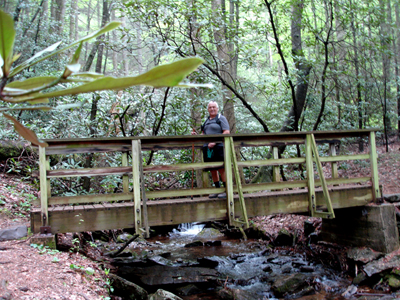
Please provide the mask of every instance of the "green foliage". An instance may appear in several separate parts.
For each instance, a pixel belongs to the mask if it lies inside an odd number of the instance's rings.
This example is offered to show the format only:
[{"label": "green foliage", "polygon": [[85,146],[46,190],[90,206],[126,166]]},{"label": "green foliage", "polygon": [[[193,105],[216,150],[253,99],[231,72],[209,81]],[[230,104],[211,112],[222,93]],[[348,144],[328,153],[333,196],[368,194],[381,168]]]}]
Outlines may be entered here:
[{"label": "green foliage", "polygon": [[[4,111],[21,110],[51,110],[52,106],[35,106],[35,104],[48,102],[48,98],[86,93],[102,90],[118,90],[137,85],[144,85],[156,87],[170,86],[192,87],[196,85],[180,84],[182,80],[202,63],[202,58],[189,58],[168,64],[156,67],[144,74],[137,76],[120,78],[104,77],[100,74],[96,74],[85,72],[79,72],[80,68],[79,59],[81,53],[83,42],[98,37],[119,26],[120,22],[112,22],[91,34],[57,50],[60,42],[54,44],[37,53],[12,69],[12,64],[18,57],[12,57],[15,34],[12,17],[0,10],[0,40],[1,68],[0,99],[5,102],[17,104],[23,103],[28,105],[0,109]],[[59,76],[40,76],[23,80],[6,83],[22,71],[78,45],[69,63],[65,67],[64,72]],[[20,123],[17,119],[5,113],[4,116],[13,122],[15,128],[21,136],[35,144],[46,146],[46,144],[39,141],[35,133]],[[47,91],[58,86],[62,83],[74,83],[74,86]],[[68,109],[74,106],[67,106]]]}]

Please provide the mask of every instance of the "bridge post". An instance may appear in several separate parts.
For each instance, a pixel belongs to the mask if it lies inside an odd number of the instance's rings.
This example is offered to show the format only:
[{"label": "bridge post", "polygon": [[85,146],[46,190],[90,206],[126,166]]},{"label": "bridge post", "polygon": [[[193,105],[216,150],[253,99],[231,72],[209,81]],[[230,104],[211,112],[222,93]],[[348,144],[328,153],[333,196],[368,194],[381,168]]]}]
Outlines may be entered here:
[{"label": "bridge post", "polygon": [[39,163],[40,185],[40,194],[41,216],[41,233],[51,233],[45,228],[49,226],[48,217],[48,199],[50,195],[51,197],[51,192],[50,179],[47,178],[47,172],[50,168],[49,158],[46,154],[46,148],[39,146]]},{"label": "bridge post", "polygon": [[133,188],[134,212],[134,221],[135,231],[137,234],[141,234],[142,221],[141,220],[141,204],[140,181],[140,165],[142,162],[140,161],[141,153],[141,148],[139,140],[132,140],[132,166]]},{"label": "bridge post", "polygon": [[380,188],[379,187],[379,177],[377,159],[377,154],[375,136],[375,132],[371,130],[369,138],[370,158],[371,171],[372,185],[372,190],[373,200],[375,201],[380,198],[381,198]]},{"label": "bridge post", "polygon": [[224,166],[226,174],[226,183],[227,205],[227,209],[229,224],[230,226],[234,226],[234,206],[233,183],[232,160],[231,154],[232,152],[231,145],[229,137],[224,137]]}]

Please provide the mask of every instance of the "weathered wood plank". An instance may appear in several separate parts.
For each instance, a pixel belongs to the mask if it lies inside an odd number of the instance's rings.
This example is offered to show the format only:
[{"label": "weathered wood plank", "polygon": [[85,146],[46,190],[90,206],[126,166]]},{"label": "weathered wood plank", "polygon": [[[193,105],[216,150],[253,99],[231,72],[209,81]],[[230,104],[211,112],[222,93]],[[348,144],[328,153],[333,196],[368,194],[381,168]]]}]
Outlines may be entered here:
[{"label": "weathered wood plank", "polygon": [[320,161],[323,162],[336,162],[354,160],[361,160],[370,159],[370,156],[367,154],[359,154],[355,155],[347,155],[329,156],[320,156]]},{"label": "weathered wood plank", "polygon": [[163,198],[169,198],[184,197],[204,195],[219,193],[225,192],[225,188],[196,188],[194,189],[165,190],[151,191],[146,191],[146,195],[148,199]]},{"label": "weathered wood plank", "polygon": [[[47,171],[47,178],[75,177],[92,176],[122,175],[127,175],[132,174],[132,168],[129,166],[121,166],[119,167],[113,167],[93,168],[71,169],[63,169],[51,170]],[[172,172],[189,170],[196,169],[194,170],[215,167],[222,167],[224,162],[210,162],[208,163],[190,163],[186,164],[164,165],[152,165],[143,167],[143,173],[160,172]]]},{"label": "weathered wood plank", "polygon": [[221,167],[225,164],[222,162],[210,162],[202,163],[198,162],[200,163],[187,163],[183,164],[165,165],[155,165],[145,166],[143,167],[143,171],[144,173],[157,172],[173,172],[180,171],[205,169],[206,168],[214,168]]},{"label": "weathered wood plank", "polygon": [[241,167],[248,167],[269,166],[277,166],[289,164],[298,164],[305,163],[306,159],[303,157],[299,157],[301,158],[290,158],[276,159],[260,160],[242,161],[238,162],[238,166]]},{"label": "weathered wood plank", "polygon": [[130,166],[113,167],[93,168],[71,169],[63,169],[51,170],[47,171],[47,178],[52,178],[71,177],[94,176],[120,175],[127,175],[132,173],[132,169]]},{"label": "weathered wood plank", "polygon": [[131,201],[133,198],[132,193],[128,192],[126,193],[101,194],[86,195],[70,196],[50,197],[48,201],[50,205],[65,205],[71,204],[94,203],[108,202],[127,201]]},{"label": "weathered wood plank", "polygon": [[[102,205],[95,205],[90,209],[84,209],[80,206],[59,208],[49,211],[49,217],[52,233],[90,231],[123,228],[130,228],[134,226],[133,202]],[[174,225],[196,221],[201,222],[216,220],[227,220],[227,214],[226,199],[211,199],[203,198],[152,201],[148,201],[149,226],[162,225]],[[308,213],[308,194],[306,190],[297,191],[244,194],[248,217],[281,213]],[[355,186],[351,187],[333,187],[330,191],[333,209],[365,205],[371,202],[373,198],[371,187],[367,186]],[[32,232],[38,233],[41,225],[40,210],[36,209],[31,212],[31,220]],[[316,192],[316,204],[323,203],[323,193],[319,188]],[[234,217],[241,217],[239,210]]]}]

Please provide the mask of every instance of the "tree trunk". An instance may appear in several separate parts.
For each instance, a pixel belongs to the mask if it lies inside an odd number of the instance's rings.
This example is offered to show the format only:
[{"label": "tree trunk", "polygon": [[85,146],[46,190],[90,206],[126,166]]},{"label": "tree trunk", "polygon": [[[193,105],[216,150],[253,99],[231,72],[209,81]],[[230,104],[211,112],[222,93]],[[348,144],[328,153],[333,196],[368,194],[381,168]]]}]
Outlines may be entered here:
[{"label": "tree trunk", "polygon": [[388,151],[388,135],[391,130],[391,126],[390,119],[388,113],[388,96],[389,90],[388,92],[389,87],[388,87],[390,79],[389,77],[390,72],[389,71],[390,65],[389,57],[387,51],[389,47],[389,39],[390,35],[388,29],[388,25],[386,22],[386,9],[385,4],[383,0],[379,0],[380,14],[380,30],[382,50],[382,67],[383,97],[382,101],[384,129],[386,144],[386,151]]},{"label": "tree trunk", "polygon": [[[358,121],[358,129],[362,130],[363,126],[363,117],[364,113],[363,106],[363,100],[361,92],[362,90],[362,86],[360,80],[359,54],[358,50],[357,39],[358,33],[356,29],[355,23],[356,17],[352,10],[351,17],[351,24],[350,22],[352,32],[353,44],[354,66],[355,70],[356,84],[356,90],[357,92],[355,104],[357,105]],[[364,151],[364,145],[361,137],[359,140],[359,150],[360,152]],[[350,1],[350,5],[352,8],[352,1]]]},{"label": "tree trunk", "polygon": [[[95,137],[97,129],[95,127],[95,122],[97,114],[98,106],[98,102],[100,99],[100,95],[93,95],[93,98],[90,119],[90,136]],[[96,44],[98,44],[97,58],[96,67],[95,71],[100,74],[102,70],[102,64],[104,43],[103,41],[106,35],[102,35],[97,38]],[[103,9],[102,22],[101,26],[105,26],[109,19],[108,0],[103,0]],[[85,168],[92,168],[93,155],[92,153],[87,156],[85,163]],[[83,187],[88,193],[90,190],[90,177],[84,177],[83,182]]]},{"label": "tree trunk", "polygon": [[66,10],[65,4],[65,0],[52,0],[55,1],[55,17],[56,25],[55,32],[57,32],[61,38],[62,34],[63,36],[63,27],[65,16],[65,8]]},{"label": "tree trunk", "polygon": [[[396,34],[393,38],[394,42],[393,48],[394,46],[395,67],[395,74],[396,78],[398,78],[399,78],[399,69],[398,62],[399,64],[398,58],[400,55],[400,30],[396,30]],[[398,137],[400,140],[400,81],[397,79],[396,81],[397,100],[397,104],[398,128]],[[399,29],[400,27],[400,13],[399,4],[396,0],[395,4],[396,26],[396,28]]]},{"label": "tree trunk", "polygon": [[71,8],[70,19],[69,38],[70,42],[73,42],[76,38],[76,29],[78,18],[77,0],[71,0]]},{"label": "tree trunk", "polygon": [[[219,73],[225,82],[231,85],[234,85],[237,75],[237,52],[236,52],[233,40],[232,35],[228,35],[228,31],[226,19],[226,15],[225,0],[212,0],[212,9],[215,14],[215,20],[221,20],[213,33],[216,46],[220,72]],[[234,110],[234,94],[224,85],[222,85],[223,101],[223,113],[229,123],[231,132],[236,133],[236,122]],[[235,7],[233,1],[230,1],[229,22],[229,31],[233,31],[238,20],[235,21]]]},{"label": "tree trunk", "polygon": [[[288,115],[283,124],[280,130],[281,132],[288,131],[297,131],[300,117],[304,108],[308,87],[308,80],[311,69],[310,65],[305,58],[302,47],[302,37],[301,33],[302,25],[302,19],[304,0],[298,0],[293,3],[292,8],[291,33],[292,45],[292,53],[297,71],[297,82],[295,87],[288,78],[293,100],[293,105],[290,110]],[[271,24],[273,28],[277,48],[283,62],[286,75],[289,77],[289,70],[288,70],[285,58],[281,49],[277,33],[271,8],[271,3],[265,1],[269,11]],[[252,179],[252,183],[259,182],[268,182],[272,180],[272,168],[261,167],[256,176]],[[279,154],[283,153],[285,146],[279,148]],[[272,151],[269,151],[268,158],[272,157]]]}]

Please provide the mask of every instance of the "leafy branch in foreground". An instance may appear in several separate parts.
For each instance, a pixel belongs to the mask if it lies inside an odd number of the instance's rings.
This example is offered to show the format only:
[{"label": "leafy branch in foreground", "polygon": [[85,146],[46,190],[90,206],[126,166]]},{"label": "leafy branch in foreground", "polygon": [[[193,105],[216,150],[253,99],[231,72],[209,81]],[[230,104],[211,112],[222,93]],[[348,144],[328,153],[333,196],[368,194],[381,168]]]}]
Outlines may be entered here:
[{"label": "leafy branch in foreground", "polygon": [[[25,110],[52,110],[51,106],[47,105],[49,98],[93,92],[103,90],[117,90],[139,85],[143,85],[155,87],[195,87],[208,85],[180,84],[183,79],[203,63],[203,59],[194,57],[184,59],[168,64],[158,66],[143,74],[137,76],[117,78],[113,77],[105,77],[101,74],[89,72],[80,72],[79,59],[84,42],[102,35],[120,26],[120,22],[110,22],[102,28],[62,48],[57,50],[61,42],[58,42],[39,52],[30,58],[14,67],[13,63],[21,56],[13,53],[15,34],[14,23],[11,16],[0,9],[0,101],[14,104],[14,108],[0,107],[0,111]],[[18,81],[12,81],[13,77],[30,67],[53,56],[69,49],[77,45],[77,47],[70,61],[66,66],[61,76],[40,76]],[[6,118],[12,121],[17,132],[31,143],[44,147],[48,144],[39,141],[35,133],[24,126],[13,117],[3,112]],[[59,83],[72,83],[72,87],[65,88],[60,86]],[[40,107],[35,104],[42,104]],[[47,90],[53,88],[51,92]]]}]

